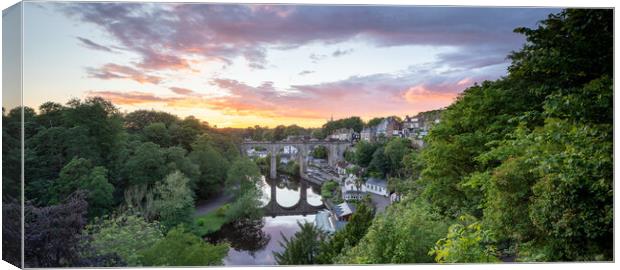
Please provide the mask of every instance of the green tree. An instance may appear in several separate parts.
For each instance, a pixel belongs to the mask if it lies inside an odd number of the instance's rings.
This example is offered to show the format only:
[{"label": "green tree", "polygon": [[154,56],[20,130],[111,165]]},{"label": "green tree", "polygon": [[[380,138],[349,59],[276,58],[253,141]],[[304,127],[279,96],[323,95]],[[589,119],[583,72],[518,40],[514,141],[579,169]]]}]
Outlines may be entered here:
[{"label": "green tree", "polygon": [[164,123],[158,122],[156,123],[152,123],[148,125],[143,129],[142,133],[146,140],[157,144],[161,147],[166,147],[171,146],[171,137],[170,132]]},{"label": "green tree", "polygon": [[277,125],[273,130],[273,140],[278,141],[284,140],[286,138],[285,131],[286,131],[286,127],[283,125]]},{"label": "green tree", "polygon": [[154,212],[156,212],[162,225],[167,229],[172,228],[180,224],[191,224],[194,207],[193,193],[189,186],[189,179],[180,172],[177,171],[168,175],[163,182],[158,184],[155,189],[155,198],[153,204]]},{"label": "green tree", "polygon": [[384,149],[384,154],[387,159],[389,163],[389,171],[390,175],[400,175],[400,173],[403,168],[403,158],[412,151],[411,140],[404,138],[400,138],[396,137],[398,138],[394,138],[387,143]]},{"label": "green tree", "polygon": [[371,162],[369,164],[368,169],[371,174],[375,176],[382,177],[383,177],[389,172],[390,166],[390,161],[386,155],[385,154],[385,148],[383,147],[378,147],[373,154]]},{"label": "green tree", "polygon": [[87,192],[89,207],[89,216],[97,216],[103,214],[112,205],[113,201],[112,195],[113,187],[107,180],[107,170],[100,166],[94,167],[89,160],[81,158],[73,158],[61,171],[59,177],[53,184],[50,203],[55,204],[61,202],[70,194],[79,189],[85,190]]},{"label": "green tree", "polygon": [[285,138],[289,136],[297,136],[304,135],[308,134],[306,130],[306,129],[297,125],[289,125],[291,126],[287,126],[284,133]]},{"label": "green tree", "polygon": [[384,214],[376,216],[366,234],[359,243],[336,258],[336,263],[353,264],[379,264],[402,263],[426,263],[433,262],[433,258],[428,253],[438,239],[445,235],[447,231],[447,223],[439,216],[430,211],[430,207],[421,201],[411,202],[403,201],[388,208]]},{"label": "green tree", "polygon": [[335,263],[335,259],[346,249],[357,245],[360,240],[364,237],[373,220],[373,214],[371,208],[364,203],[359,203],[356,208],[356,212],[351,216],[351,218],[343,230],[338,231],[330,238],[326,241],[322,242],[319,255],[317,257],[316,261],[321,264],[331,264]]},{"label": "green tree", "polygon": [[141,131],[151,124],[156,123],[162,123],[166,126],[170,126],[179,121],[177,117],[169,113],[159,111],[149,110],[136,110],[124,116],[124,126],[131,132],[136,132]]},{"label": "green tree", "polygon": [[366,127],[373,127],[377,125],[386,118],[382,117],[376,117],[371,119],[367,122]]},{"label": "green tree", "polygon": [[378,144],[374,144],[369,142],[363,141],[361,141],[356,144],[355,157],[356,164],[362,167],[368,167],[378,146]]},{"label": "green tree", "polygon": [[312,150],[311,154],[313,158],[320,159],[327,159],[328,156],[327,149],[325,146],[319,145]]},{"label": "green tree", "polygon": [[233,163],[228,171],[226,183],[226,191],[232,194],[235,200],[228,209],[227,213],[228,219],[233,219],[241,217],[258,217],[261,213],[259,206],[261,205],[260,198],[262,197],[261,180],[261,175],[260,170],[256,164],[247,158],[243,157],[238,159]]},{"label": "green tree", "polygon": [[141,252],[142,262],[144,266],[205,266],[222,265],[223,258],[227,255],[229,247],[227,244],[219,244],[217,245],[209,244],[200,238],[188,232],[182,226],[174,228],[167,233],[165,237],[154,244],[149,248]]},{"label": "green tree", "polygon": [[194,116],[189,116],[177,123],[173,124],[172,123],[169,127],[172,145],[180,146],[189,151],[191,150],[191,144],[196,140],[200,133],[207,131],[209,128],[207,124],[198,120]]},{"label": "green tree", "polygon": [[435,256],[435,261],[439,263],[477,263],[500,262],[496,255],[496,247],[490,243],[494,241],[491,231],[483,228],[481,223],[471,216],[462,216],[458,218],[460,222],[449,227],[447,237],[439,240],[429,254]]},{"label": "green tree", "polygon": [[[121,140],[123,126],[122,125],[122,117],[117,109],[111,102],[99,97],[91,97],[82,101],[78,99],[73,99],[67,103],[69,109],[63,110],[63,123],[70,128],[78,127],[84,131],[85,137],[90,139],[89,146],[94,150],[91,156],[80,156],[90,160],[97,165],[110,165],[119,149],[118,147]],[[80,147],[86,146],[82,144],[75,146]]]},{"label": "green tree", "polygon": [[189,178],[190,182],[189,184],[192,189],[196,189],[196,182],[200,174],[199,166],[192,161],[187,154],[187,151],[183,148],[179,146],[173,146],[163,150],[168,174],[178,171],[182,172],[185,176]]},{"label": "green tree", "polygon": [[148,222],[140,216],[124,213],[117,215],[96,219],[90,224],[86,226],[83,232],[87,239],[89,245],[93,247],[97,255],[116,254],[119,256],[130,266],[142,266],[142,252],[150,248],[161,240],[163,236],[160,225],[157,221]]},{"label": "green tree", "polygon": [[138,145],[133,153],[125,163],[123,171],[127,178],[129,185],[146,185],[150,186],[163,179],[166,173],[165,159],[163,150],[157,144],[150,142],[146,142]]},{"label": "green tree", "polygon": [[283,253],[274,252],[274,257],[279,265],[300,265],[313,264],[317,263],[316,258],[320,251],[320,246],[325,238],[325,234],[312,223],[301,223],[297,222],[301,230],[297,232],[290,239],[282,234],[283,241],[279,243],[284,249]]},{"label": "green tree", "polygon": [[223,189],[229,165],[229,162],[210,144],[208,136],[201,136],[192,146],[193,151],[189,154],[189,158],[196,164],[199,166],[200,174],[196,183],[196,194],[198,198],[205,199]]}]

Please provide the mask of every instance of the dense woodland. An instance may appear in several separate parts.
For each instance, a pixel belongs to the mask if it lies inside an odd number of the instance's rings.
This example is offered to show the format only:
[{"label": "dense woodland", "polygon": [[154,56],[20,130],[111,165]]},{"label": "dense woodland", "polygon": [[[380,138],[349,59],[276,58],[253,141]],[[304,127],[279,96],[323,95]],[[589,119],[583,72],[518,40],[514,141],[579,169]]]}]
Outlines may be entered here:
[{"label": "dense woodland", "polygon": [[[348,225],[333,236],[324,235],[311,224],[300,224],[302,230],[282,243],[286,250],[275,255],[280,264],[381,263],[613,260],[613,10],[570,10],[551,15],[534,29],[522,28],[514,30],[526,36],[527,42],[522,49],[509,55],[512,62],[505,77],[475,85],[465,90],[452,105],[441,111],[441,122],[430,130],[423,149],[413,148],[407,139],[398,138],[371,143],[361,142],[345,158],[359,167],[358,175],[385,177],[389,180],[389,188],[403,195],[403,200],[376,216],[369,202],[361,202]],[[322,128],[306,129],[295,125],[267,128],[256,126],[243,130],[214,128],[192,117],[181,119],[165,112],[139,111],[124,114],[108,101],[95,97],[84,100],[73,99],[64,105],[48,101],[37,109],[17,108],[3,113],[3,193],[3,212],[5,217],[15,216],[3,224],[3,252],[5,259],[18,263],[20,238],[19,227],[20,136],[21,114],[23,109],[25,134],[25,262],[27,267],[84,266],[218,265],[229,249],[227,244],[209,244],[202,239],[210,224],[192,218],[195,203],[226,192],[235,198],[221,215],[226,220],[260,217],[259,202],[260,165],[241,156],[236,145],[244,138],[259,140],[281,140],[291,135],[309,135],[321,139],[339,128],[352,128],[357,132],[382,120],[377,118],[365,123],[358,117],[327,122]]]},{"label": "dense woodland", "polygon": [[[49,102],[40,106],[37,114],[32,108],[23,108],[25,131],[25,233],[26,267],[64,266],[161,265],[218,265],[229,249],[227,245],[211,245],[202,240],[203,230],[192,218],[195,202],[229,192],[235,199],[225,213],[227,220],[260,214],[256,182],[260,182],[260,172],[254,163],[240,156],[234,132],[221,132],[192,117],[181,119],[168,113],[153,111],[137,111],[123,115],[111,102],[96,97],[83,100],[71,100],[65,105]],[[7,194],[19,194],[19,135],[21,107],[3,114],[3,188]],[[5,243],[20,238],[7,231]]]},{"label": "dense woodland", "polygon": [[[441,123],[433,127],[425,140],[427,146],[420,150],[390,146],[400,144],[400,138],[384,144],[360,143],[348,158],[371,173],[388,176],[390,190],[403,193],[405,200],[389,207],[386,212],[369,221],[362,212],[332,238],[310,237],[313,228],[307,226],[284,244],[288,248],[279,259],[282,264],[344,263],[348,264],[445,262],[552,261],[613,261],[613,12],[609,10],[570,10],[552,14],[535,29],[521,28],[514,30],[526,36],[527,42],[522,49],[507,56],[512,60],[506,77],[472,86],[464,91],[454,103],[441,112]],[[311,250],[299,251],[298,246],[317,247]],[[389,154],[390,149],[402,151],[403,156],[394,152]],[[348,226],[353,226],[360,231],[351,232]],[[300,244],[296,242],[315,242],[319,244]],[[302,254],[313,253],[310,259]]]}]

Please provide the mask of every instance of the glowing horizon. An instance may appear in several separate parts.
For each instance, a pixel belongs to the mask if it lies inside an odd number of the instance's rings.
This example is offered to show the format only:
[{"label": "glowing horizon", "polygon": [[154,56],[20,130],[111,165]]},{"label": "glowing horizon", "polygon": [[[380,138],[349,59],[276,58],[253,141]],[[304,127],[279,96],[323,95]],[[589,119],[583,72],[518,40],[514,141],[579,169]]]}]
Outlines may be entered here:
[{"label": "glowing horizon", "polygon": [[35,108],[47,101],[65,103],[70,99],[100,96],[111,101],[122,111],[129,112],[140,109],[165,111],[183,117],[191,115],[214,126],[242,128],[257,125],[271,127],[294,124],[304,127],[319,127],[332,116],[336,119],[358,116],[365,120],[375,117],[411,115],[448,106],[465,89],[474,84],[504,76],[509,62],[505,56],[524,45],[523,37],[511,31],[518,26],[533,27],[555,9],[426,7],[263,5],[175,4],[159,3],[98,3],[24,2],[24,105]]}]

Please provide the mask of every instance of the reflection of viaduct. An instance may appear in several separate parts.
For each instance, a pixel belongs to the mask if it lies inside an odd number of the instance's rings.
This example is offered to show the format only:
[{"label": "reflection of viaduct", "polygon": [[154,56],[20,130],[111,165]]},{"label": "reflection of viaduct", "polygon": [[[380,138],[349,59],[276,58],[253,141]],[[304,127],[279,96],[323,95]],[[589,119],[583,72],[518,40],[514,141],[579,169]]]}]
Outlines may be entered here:
[{"label": "reflection of viaduct", "polygon": [[243,155],[247,155],[248,150],[255,147],[260,148],[266,148],[271,157],[270,168],[270,178],[273,179],[277,178],[276,155],[286,146],[294,146],[297,150],[297,157],[300,169],[300,174],[304,179],[307,165],[307,158],[308,156],[316,146],[322,146],[326,147],[328,154],[328,164],[333,167],[339,161],[344,159],[344,152],[351,146],[350,142],[307,141],[293,142],[271,142],[249,141],[242,143],[240,149]]},{"label": "reflection of viaduct", "polygon": [[324,205],[314,206],[307,202],[307,189],[308,187],[305,180],[300,179],[300,197],[298,202],[293,205],[288,207],[282,206],[277,203],[277,190],[276,179],[266,181],[270,188],[270,199],[267,205],[263,207],[264,213],[267,216],[271,216],[273,217],[280,216],[301,215],[306,216],[304,215],[316,214],[319,210],[324,209]]}]

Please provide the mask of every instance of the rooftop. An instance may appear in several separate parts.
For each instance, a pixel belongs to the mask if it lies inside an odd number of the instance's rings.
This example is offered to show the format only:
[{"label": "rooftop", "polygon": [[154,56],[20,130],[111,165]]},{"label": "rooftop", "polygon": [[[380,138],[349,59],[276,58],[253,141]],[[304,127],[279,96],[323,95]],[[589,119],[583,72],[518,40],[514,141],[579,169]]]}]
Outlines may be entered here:
[{"label": "rooftop", "polygon": [[387,187],[387,181],[384,179],[382,179],[371,177],[366,181],[366,184],[371,185],[379,186],[388,188]]},{"label": "rooftop", "polygon": [[334,233],[336,230],[336,225],[331,222],[330,217],[330,212],[326,210],[323,210],[318,212],[315,218],[315,225],[320,229],[328,233]]},{"label": "rooftop", "polygon": [[344,216],[349,215],[355,212],[355,206],[346,202],[339,204],[334,207],[334,211],[335,211],[337,216],[340,217]]}]

